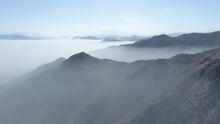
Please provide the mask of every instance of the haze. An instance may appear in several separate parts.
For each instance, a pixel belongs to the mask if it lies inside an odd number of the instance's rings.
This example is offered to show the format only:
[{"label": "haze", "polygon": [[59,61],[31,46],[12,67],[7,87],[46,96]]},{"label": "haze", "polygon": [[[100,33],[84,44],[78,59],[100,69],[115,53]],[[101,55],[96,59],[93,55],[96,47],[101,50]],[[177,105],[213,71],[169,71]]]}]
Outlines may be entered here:
[{"label": "haze", "polygon": [[6,83],[35,69],[39,66],[53,61],[58,58],[63,57],[67,58],[72,55],[83,51],[87,52],[96,57],[101,58],[105,58],[119,61],[123,61],[130,62],[138,60],[145,60],[163,58],[168,58],[173,56],[179,53],[195,53],[209,48],[196,48],[194,47],[185,49],[173,48],[158,48],[136,49],[122,49],[124,48],[110,49],[111,48],[105,49],[106,47],[116,46],[124,44],[133,43],[133,42],[124,41],[122,42],[105,42],[98,40],[82,40],[60,39],[55,40],[0,40],[0,54],[2,62],[0,64],[0,77],[1,83]]},{"label": "haze", "polygon": [[220,124],[220,7],[220,0],[0,0],[0,120],[0,124]]},{"label": "haze", "polygon": [[125,44],[129,42],[105,42],[94,40],[80,40],[62,39],[59,39],[55,40],[0,40],[0,55],[1,59],[0,68],[0,82],[2,83],[7,82],[14,78],[18,76],[26,73],[34,69],[43,64],[53,61],[58,58],[63,57],[68,57],[76,53],[83,51],[88,52],[88,51],[92,51],[97,49],[101,49],[114,45],[116,45]]}]

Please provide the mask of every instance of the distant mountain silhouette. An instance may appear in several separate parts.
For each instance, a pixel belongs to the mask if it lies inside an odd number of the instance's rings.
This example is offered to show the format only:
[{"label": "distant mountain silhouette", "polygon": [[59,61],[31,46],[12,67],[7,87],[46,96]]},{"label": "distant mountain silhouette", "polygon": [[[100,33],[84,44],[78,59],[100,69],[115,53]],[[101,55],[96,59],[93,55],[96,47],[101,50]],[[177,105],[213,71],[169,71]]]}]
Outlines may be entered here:
[{"label": "distant mountain silhouette", "polygon": [[[196,54],[181,54],[169,59],[147,60],[138,61],[131,63],[120,62],[104,59],[99,59],[82,52],[74,55],[67,59],[61,58],[49,64],[42,66],[30,74],[12,83],[7,84],[5,87],[1,87],[0,96],[0,120],[1,124],[89,124],[152,124],[220,124],[220,113],[219,109],[220,97],[220,48],[216,48],[211,50]],[[170,39],[165,34],[159,37]]]},{"label": "distant mountain silhouette", "polygon": [[94,36],[77,36],[72,39],[79,39],[92,40],[101,40],[101,38]]},{"label": "distant mountain silhouette", "polygon": [[0,35],[0,39],[5,40],[36,40],[45,39],[49,39],[45,37],[35,37],[29,36],[18,34],[8,34],[6,35]]},{"label": "distant mountain silhouette", "polygon": [[72,39],[77,39],[92,40],[101,40],[107,42],[112,42],[127,41],[137,41],[142,39],[146,39],[146,37],[142,36],[136,36],[138,35],[130,36],[118,36],[115,35],[111,36],[77,36]]},{"label": "distant mountain silhouette", "polygon": [[136,41],[144,39],[147,39],[147,37],[134,35],[135,36],[123,36],[125,37],[121,36],[111,36],[103,37],[103,41],[109,42],[114,41]]},{"label": "distant mountain silhouette", "polygon": [[204,33],[195,33],[183,34],[176,37],[171,37],[167,35],[164,34],[160,35],[151,37],[153,38],[145,39],[138,41],[131,45],[125,45],[123,46],[134,47],[167,47],[180,46],[186,47],[191,46],[189,47],[198,46],[206,47],[215,46],[219,46],[220,44],[220,31],[216,31],[218,32]]}]

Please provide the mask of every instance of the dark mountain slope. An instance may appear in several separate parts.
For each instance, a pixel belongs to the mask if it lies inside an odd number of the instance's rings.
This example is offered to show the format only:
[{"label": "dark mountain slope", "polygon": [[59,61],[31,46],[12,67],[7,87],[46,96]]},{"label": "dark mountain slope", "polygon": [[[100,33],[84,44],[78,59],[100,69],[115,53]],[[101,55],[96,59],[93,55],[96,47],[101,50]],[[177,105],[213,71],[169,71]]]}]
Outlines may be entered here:
[{"label": "dark mountain slope", "polygon": [[[220,123],[220,110],[219,112],[220,106],[220,86],[219,82],[220,82],[219,78],[220,74],[220,54],[219,49],[215,49],[210,51],[201,53],[193,56],[193,58],[197,61],[194,68],[192,72],[188,72],[190,76],[177,85],[175,89],[172,90],[165,95],[161,97],[159,101],[138,115],[131,124],[143,124],[147,123],[156,124],[210,124],[216,124]],[[201,58],[201,61],[197,60]]]},{"label": "dark mountain slope", "polygon": [[6,90],[0,94],[0,123],[3,124],[76,124],[124,124],[133,123],[140,124],[144,123],[157,124],[170,124],[174,123],[187,124],[218,124],[219,112],[218,102],[219,96],[218,78],[220,62],[218,58],[220,54],[220,48],[192,55],[182,54],[169,59],[163,59],[144,61],[138,61],[131,63],[118,62],[110,60],[95,58],[85,53],[81,53],[74,55],[67,59],[62,59],[56,67],[47,65],[45,69],[41,69],[32,75],[10,84]]}]

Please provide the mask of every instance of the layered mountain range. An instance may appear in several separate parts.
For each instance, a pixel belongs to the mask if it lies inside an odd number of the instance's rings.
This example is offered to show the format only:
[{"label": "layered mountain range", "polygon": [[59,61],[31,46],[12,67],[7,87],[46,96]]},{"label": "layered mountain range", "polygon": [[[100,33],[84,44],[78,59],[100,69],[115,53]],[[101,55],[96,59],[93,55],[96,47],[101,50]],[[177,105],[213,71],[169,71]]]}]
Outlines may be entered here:
[{"label": "layered mountain range", "polygon": [[31,73],[1,88],[0,95],[0,123],[3,124],[91,124],[220,124],[220,86],[219,82],[220,72],[220,48],[210,50],[196,54],[181,54],[169,59],[143,60],[130,63],[113,61],[106,59],[99,59],[91,56],[85,53],[76,54],[67,59],[61,58],[51,63],[42,66]]},{"label": "layered mountain range", "polygon": [[118,46],[110,47],[106,49],[99,50],[89,53],[95,56],[101,58],[108,58],[119,61],[125,61],[130,62],[142,59],[149,60],[149,59],[162,58],[168,58],[178,54],[186,53],[193,54],[191,53],[196,53],[214,48],[219,47],[220,43],[220,31],[215,31],[217,32],[205,33],[191,33],[174,36],[173,37],[165,34],[157,35],[150,38],[139,40],[133,43]]}]

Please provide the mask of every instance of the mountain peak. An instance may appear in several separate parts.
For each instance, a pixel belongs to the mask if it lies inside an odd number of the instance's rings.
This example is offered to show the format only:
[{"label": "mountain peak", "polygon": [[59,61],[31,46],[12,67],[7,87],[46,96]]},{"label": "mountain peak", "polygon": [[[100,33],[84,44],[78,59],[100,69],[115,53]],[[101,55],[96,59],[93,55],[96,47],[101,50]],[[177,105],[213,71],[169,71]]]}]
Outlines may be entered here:
[{"label": "mountain peak", "polygon": [[151,38],[161,38],[162,39],[167,38],[171,38],[171,37],[165,34],[161,34],[153,37]]},{"label": "mountain peak", "polygon": [[87,56],[91,56],[89,55],[88,54],[84,52],[80,52],[80,53],[75,54],[71,57],[82,57],[85,56],[83,57]]},{"label": "mountain peak", "polygon": [[84,52],[81,52],[73,55],[69,58],[67,59],[69,60],[74,60],[72,59],[76,60],[80,59],[80,60],[84,59],[88,59],[95,58],[93,57],[88,54]]},{"label": "mountain peak", "polygon": [[69,64],[76,63],[89,62],[93,61],[98,60],[97,58],[93,57],[88,54],[84,52],[80,52],[80,53],[75,54],[68,58],[64,63]]}]

